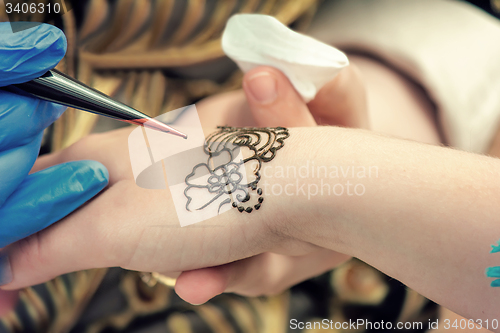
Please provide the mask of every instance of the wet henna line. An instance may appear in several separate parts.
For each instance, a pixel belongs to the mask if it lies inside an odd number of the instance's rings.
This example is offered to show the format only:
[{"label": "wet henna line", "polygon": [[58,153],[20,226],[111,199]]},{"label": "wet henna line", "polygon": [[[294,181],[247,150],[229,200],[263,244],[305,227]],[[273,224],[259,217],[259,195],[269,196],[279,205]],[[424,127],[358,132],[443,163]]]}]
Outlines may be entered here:
[{"label": "wet henna line", "polygon": [[[219,126],[220,131],[214,133],[208,136],[204,146],[204,150],[207,155],[211,154],[210,146],[212,141],[230,134],[229,136],[219,142],[217,148],[235,138],[239,138],[243,136],[250,139],[249,133],[257,136],[257,142],[250,145],[239,142],[234,142],[235,145],[248,147],[252,150],[261,158],[263,162],[268,162],[274,159],[276,151],[280,149],[284,146],[284,140],[289,137],[288,129],[282,127],[272,128],[243,128],[223,127]],[[269,138],[267,143],[257,151],[255,147],[261,142],[261,136],[256,134],[260,131],[268,134]],[[271,144],[277,141],[280,145],[276,147],[271,147],[263,154],[259,154],[258,152],[263,150]],[[268,152],[272,153],[271,157],[267,157],[263,156]],[[285,134],[283,138],[278,138],[278,134]],[[253,157],[251,157],[244,160],[246,162]],[[241,132],[233,132],[238,130]],[[270,141],[274,140],[274,142]]]}]

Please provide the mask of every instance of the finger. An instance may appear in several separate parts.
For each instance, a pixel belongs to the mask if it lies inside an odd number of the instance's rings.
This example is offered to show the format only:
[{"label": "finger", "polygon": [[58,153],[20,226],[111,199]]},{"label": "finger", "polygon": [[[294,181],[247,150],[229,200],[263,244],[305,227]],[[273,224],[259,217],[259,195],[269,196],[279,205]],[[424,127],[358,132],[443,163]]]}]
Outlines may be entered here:
[{"label": "finger", "polygon": [[300,282],[323,273],[349,259],[351,257],[328,250],[322,250],[308,255],[294,257],[270,253],[266,253],[246,259],[225,265],[184,272],[178,277],[175,289],[179,297],[192,304],[201,304],[224,292],[233,292],[250,297],[276,294]]},{"label": "finger", "polygon": [[352,64],[341,71],[333,80],[328,83],[319,91],[314,100],[308,103],[309,110],[319,125],[334,125],[346,127],[360,128],[369,129],[369,121],[367,103],[367,96],[365,84],[359,70],[356,66]]},{"label": "finger", "polygon": [[20,240],[45,228],[69,214],[102,190],[108,184],[108,173],[104,166],[97,162],[91,161],[79,161],[55,166],[28,176],[5,202],[0,211],[0,248]]},{"label": "finger", "polygon": [[7,199],[18,187],[23,181],[28,174],[31,167],[34,163],[39,151],[40,145],[42,138],[42,133],[30,143],[21,147],[16,148],[4,151],[0,151],[0,175],[2,175],[2,180],[0,183],[0,209]]},{"label": "finger", "polygon": [[0,151],[24,145],[30,142],[37,136],[41,134],[43,130],[54,122],[64,111],[66,107],[37,99],[38,98],[17,95],[10,92],[0,90]]},{"label": "finger", "polygon": [[175,290],[179,297],[185,301],[194,305],[199,305],[205,303],[214,297],[221,294],[226,290],[228,283],[230,272],[229,268],[235,263],[226,265],[182,272],[176,281]]},{"label": "finger", "polygon": [[223,124],[234,127],[255,126],[254,122],[247,103],[243,90],[238,90],[219,94],[208,97],[196,103],[196,107],[202,128],[214,128]]},{"label": "finger", "polygon": [[18,291],[1,291],[0,289],[0,318],[1,318],[6,315],[14,309],[18,301],[19,297],[19,295]]},{"label": "finger", "polygon": [[[117,163],[116,161],[129,154],[128,145],[128,136],[133,129],[132,127],[99,134],[92,134],[80,140],[74,144],[58,152],[41,156],[36,161],[31,171],[33,173],[45,169],[54,165],[81,160],[95,160],[100,162],[106,167],[110,174],[109,185],[112,185],[121,180],[130,179],[134,179],[130,163]],[[114,149],[111,151],[96,149],[94,148],[102,145],[113,145]]]},{"label": "finger", "polygon": [[339,265],[351,257],[347,255],[325,249],[324,249],[305,255],[299,256],[289,256],[272,253],[266,253],[247,264],[241,262],[234,266],[226,270],[227,280],[226,292],[235,292],[247,296],[275,295],[298,283],[319,275]]},{"label": "finger", "polygon": [[33,28],[14,33],[11,28],[10,23],[4,22],[0,24],[0,55],[2,60],[0,63],[0,86],[5,86],[19,83],[26,82],[42,75],[50,69],[54,68],[65,55],[67,45],[65,36],[61,30],[51,25],[43,24],[37,26]]},{"label": "finger", "polygon": [[[158,207],[165,204],[165,197],[157,194],[147,196],[152,190],[145,190],[129,184],[132,182],[122,181],[101,193],[98,200],[92,200],[65,219],[40,232],[15,243],[7,248],[8,257],[13,278],[11,282],[0,287],[4,290],[13,290],[43,283],[63,274],[75,271],[104,267],[123,266],[128,264],[139,242],[143,231],[141,223],[137,223],[142,219],[152,219],[155,212],[146,208],[138,211],[137,207],[145,208],[150,204],[158,211]],[[119,222],[111,223],[115,221],[127,221],[132,216],[136,216],[132,224],[124,225]],[[136,205],[130,205],[130,198],[134,198]],[[145,271],[152,271],[150,267],[141,268]],[[162,219],[171,217],[161,216]]]},{"label": "finger", "polygon": [[286,76],[277,69],[270,67],[258,67],[246,73],[243,82],[243,86],[251,112],[258,126],[264,127],[283,126],[289,127],[300,126],[315,126],[316,123],[307,106],[301,97],[294,88]]}]

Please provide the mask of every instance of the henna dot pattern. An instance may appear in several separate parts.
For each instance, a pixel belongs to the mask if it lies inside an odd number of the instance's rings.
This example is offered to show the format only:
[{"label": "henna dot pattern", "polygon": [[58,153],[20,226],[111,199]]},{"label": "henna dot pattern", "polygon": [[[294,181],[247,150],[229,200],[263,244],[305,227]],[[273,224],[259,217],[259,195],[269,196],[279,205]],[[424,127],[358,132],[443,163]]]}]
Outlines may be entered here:
[{"label": "henna dot pattern", "polygon": [[[227,195],[228,197],[219,204],[218,211],[225,205],[229,204],[240,212],[250,213],[261,208],[264,200],[262,189],[258,187],[261,177],[261,171],[263,164],[272,161],[278,152],[284,145],[284,140],[289,137],[289,130],[283,127],[269,128],[248,128],[218,127],[218,130],[206,138],[203,149],[208,158],[206,163],[201,163],[194,166],[192,172],[185,177],[186,188],[183,193],[187,199],[186,210],[202,210]],[[205,203],[197,207],[190,207],[193,200],[191,192],[194,189],[202,189],[208,192],[211,198]],[[210,173],[206,184],[197,184],[194,180],[196,172],[200,168]],[[245,164],[252,163],[252,177],[244,181]],[[223,154],[228,154],[230,157],[229,161],[218,165],[213,162]],[[241,149],[247,150],[244,158],[237,161],[236,157]]]}]

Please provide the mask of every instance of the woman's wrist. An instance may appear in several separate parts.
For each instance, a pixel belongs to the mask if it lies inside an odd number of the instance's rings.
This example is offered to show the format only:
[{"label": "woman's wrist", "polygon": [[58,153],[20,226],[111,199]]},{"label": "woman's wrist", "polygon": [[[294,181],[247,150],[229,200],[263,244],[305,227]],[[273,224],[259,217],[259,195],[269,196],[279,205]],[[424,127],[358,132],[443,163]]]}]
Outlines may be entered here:
[{"label": "woman's wrist", "polygon": [[[460,190],[460,182],[465,186],[481,186],[488,171],[498,167],[498,160],[445,148],[397,139],[362,130],[333,127],[313,128],[292,128],[287,143],[278,159],[263,169],[263,180],[265,193],[282,206],[282,218],[277,220],[286,224],[282,228],[296,239],[352,255],[363,256],[370,251],[361,245],[376,241],[370,236],[406,217],[415,221],[429,211],[414,206],[419,202],[426,205],[442,201],[455,190]],[[463,197],[455,196],[457,202],[470,195],[465,192]],[[448,202],[451,210],[453,205]]]},{"label": "woman's wrist", "polygon": [[[355,202],[361,196],[366,194],[366,179],[361,179],[362,175],[357,173],[363,170],[344,152],[353,150],[348,146],[349,136],[342,127],[321,127],[319,128],[289,128],[290,135],[278,157],[262,167],[261,174],[262,178],[259,184],[270,207],[269,211],[263,211],[273,231],[283,237],[292,239],[297,243],[307,244],[324,247],[350,254],[346,236],[341,234],[337,221],[339,215],[353,213],[342,208],[343,202],[350,201]],[[376,177],[377,170],[366,168],[366,177]],[[338,143],[330,142],[338,139]]]}]

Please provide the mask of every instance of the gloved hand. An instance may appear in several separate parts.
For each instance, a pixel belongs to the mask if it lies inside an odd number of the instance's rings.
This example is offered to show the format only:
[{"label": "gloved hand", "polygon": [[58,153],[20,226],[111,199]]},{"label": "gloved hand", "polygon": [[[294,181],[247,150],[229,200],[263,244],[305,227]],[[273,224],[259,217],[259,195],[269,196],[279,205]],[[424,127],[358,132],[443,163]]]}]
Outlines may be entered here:
[{"label": "gloved hand", "polygon": [[[102,164],[94,161],[80,161],[57,165],[30,175],[29,173],[38,155],[44,129],[54,122],[64,111],[65,107],[60,106],[34,98],[16,95],[0,89],[0,249],[45,228],[69,214],[102,190],[108,184],[108,172]],[[64,34],[55,27],[43,24],[21,32],[13,33],[8,23],[0,23],[0,87],[12,84],[25,82],[37,77],[56,66],[66,52],[66,40]]]}]

